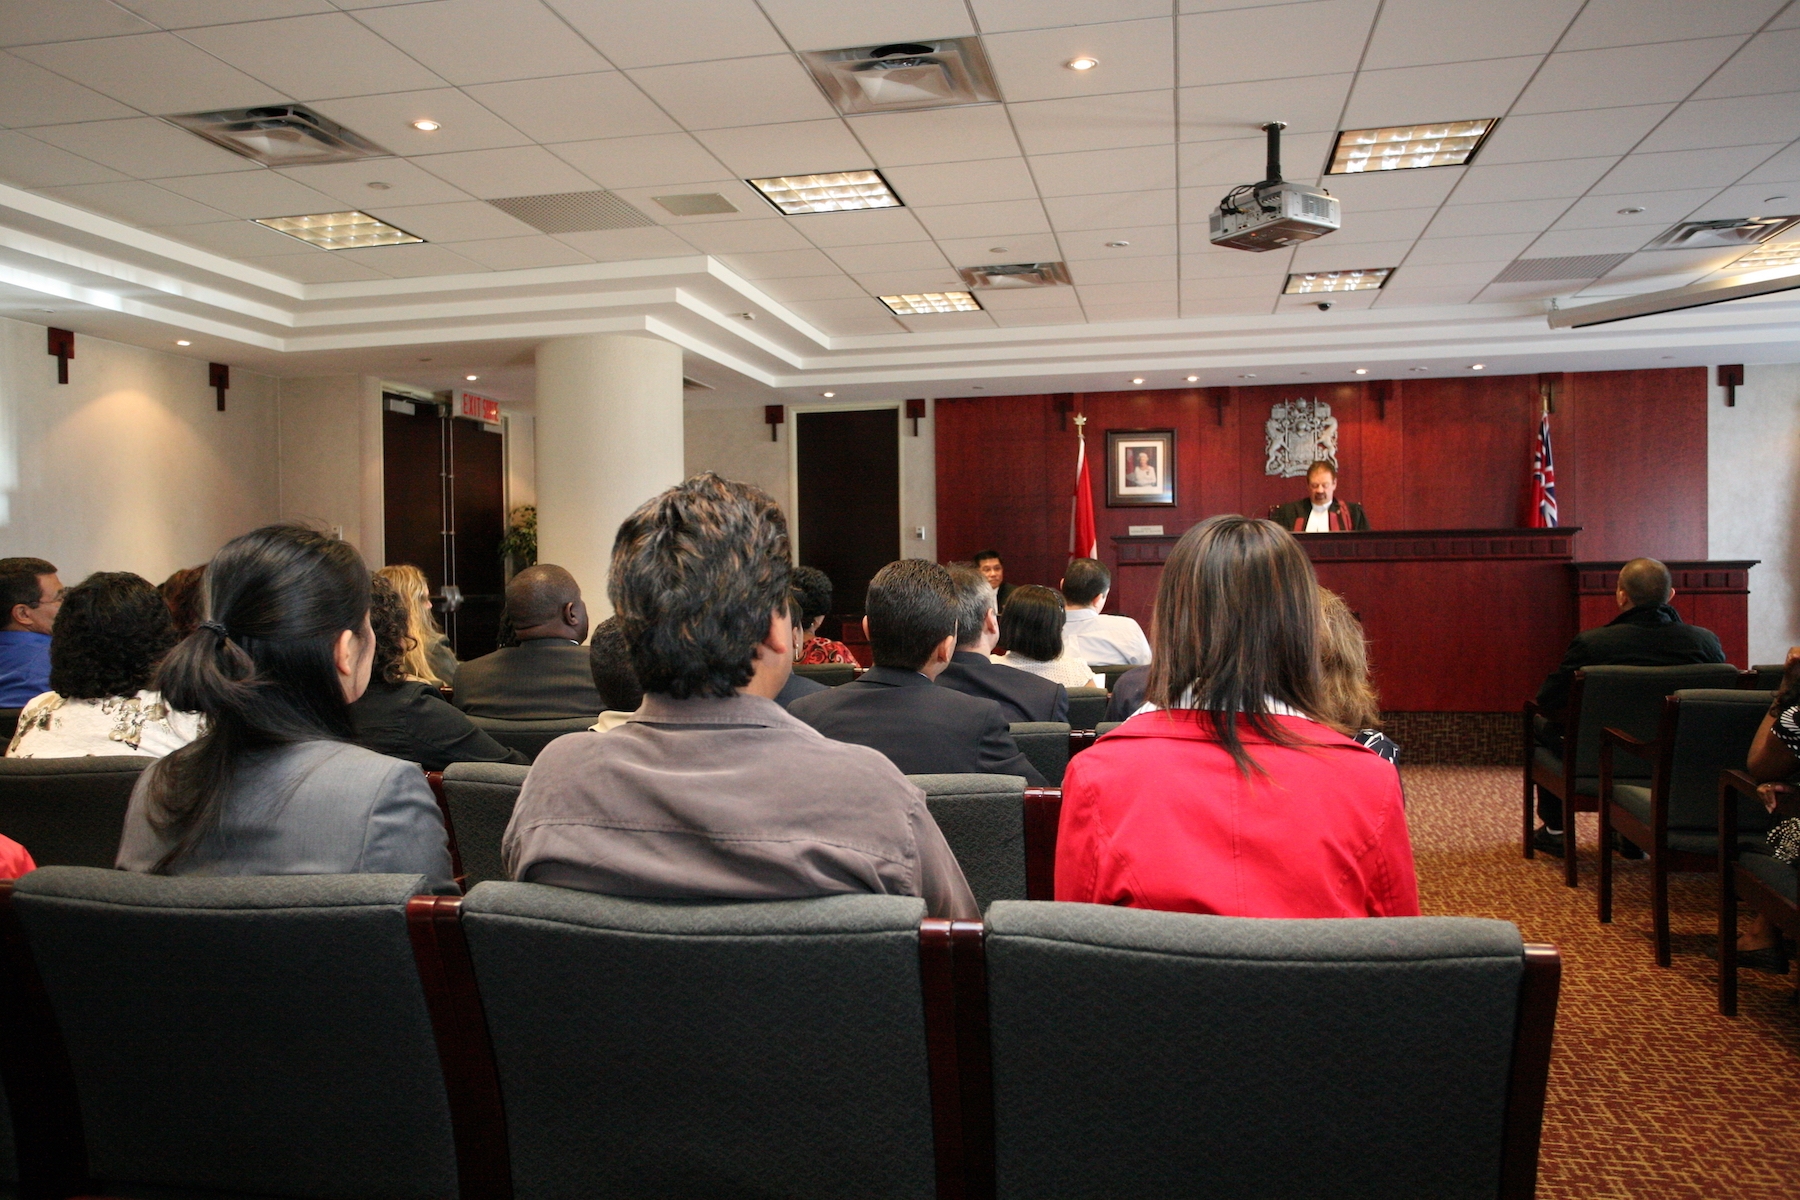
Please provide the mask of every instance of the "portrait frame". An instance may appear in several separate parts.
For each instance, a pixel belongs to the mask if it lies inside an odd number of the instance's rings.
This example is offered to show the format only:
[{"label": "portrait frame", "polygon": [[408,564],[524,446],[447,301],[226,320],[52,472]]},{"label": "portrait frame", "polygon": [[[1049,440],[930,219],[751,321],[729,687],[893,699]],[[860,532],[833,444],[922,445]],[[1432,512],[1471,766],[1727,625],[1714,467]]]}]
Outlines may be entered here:
[{"label": "portrait frame", "polygon": [[1119,430],[1108,429],[1106,433],[1107,484],[1106,507],[1174,507],[1176,503],[1176,430],[1170,429]]}]

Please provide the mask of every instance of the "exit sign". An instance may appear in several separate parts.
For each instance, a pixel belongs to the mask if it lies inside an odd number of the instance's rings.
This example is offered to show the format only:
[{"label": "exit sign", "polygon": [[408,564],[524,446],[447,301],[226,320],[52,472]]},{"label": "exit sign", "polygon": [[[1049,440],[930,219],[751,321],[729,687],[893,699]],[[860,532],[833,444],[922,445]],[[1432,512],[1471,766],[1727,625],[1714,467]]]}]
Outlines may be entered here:
[{"label": "exit sign", "polygon": [[457,396],[456,415],[488,423],[498,423],[500,419],[499,402],[468,391],[458,391]]}]

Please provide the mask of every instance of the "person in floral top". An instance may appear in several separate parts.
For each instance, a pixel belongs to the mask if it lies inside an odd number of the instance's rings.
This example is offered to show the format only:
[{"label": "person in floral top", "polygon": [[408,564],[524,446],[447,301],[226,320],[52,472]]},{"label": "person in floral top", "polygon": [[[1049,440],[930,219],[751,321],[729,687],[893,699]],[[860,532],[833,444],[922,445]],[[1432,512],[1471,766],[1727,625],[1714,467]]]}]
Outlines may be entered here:
[{"label": "person in floral top", "polygon": [[831,611],[833,588],[830,579],[820,569],[802,566],[794,569],[793,588],[801,603],[804,638],[804,643],[796,658],[798,664],[857,663],[854,655],[844,643],[816,636],[825,616]]}]

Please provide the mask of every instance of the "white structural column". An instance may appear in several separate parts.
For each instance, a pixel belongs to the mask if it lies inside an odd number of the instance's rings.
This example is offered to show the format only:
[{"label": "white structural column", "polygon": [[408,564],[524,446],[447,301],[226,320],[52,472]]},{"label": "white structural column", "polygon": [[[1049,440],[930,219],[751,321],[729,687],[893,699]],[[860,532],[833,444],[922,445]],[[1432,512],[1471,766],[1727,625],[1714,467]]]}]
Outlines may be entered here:
[{"label": "white structural column", "polygon": [[596,623],[611,611],[605,593],[612,544],[620,522],[641,503],[684,478],[682,354],[675,344],[643,335],[594,334],[551,340],[539,346],[536,353],[536,436],[539,561],[565,566],[577,579]]}]

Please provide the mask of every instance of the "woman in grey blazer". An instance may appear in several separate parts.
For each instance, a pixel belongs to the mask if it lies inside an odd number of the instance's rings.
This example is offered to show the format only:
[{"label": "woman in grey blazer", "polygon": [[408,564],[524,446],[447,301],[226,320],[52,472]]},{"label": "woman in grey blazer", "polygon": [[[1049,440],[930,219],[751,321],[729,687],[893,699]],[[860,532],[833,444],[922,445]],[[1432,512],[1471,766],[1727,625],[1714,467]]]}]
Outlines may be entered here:
[{"label": "woman in grey blazer", "polygon": [[168,655],[159,671],[158,685],[172,706],[206,715],[208,733],[145,770],[131,797],[116,865],[122,869],[164,874],[251,875],[366,873],[424,874],[433,891],[454,893],[447,837],[436,802],[418,766],[355,746],[349,706],[368,685],[374,646],[369,620],[370,576],[357,551],[345,542],[299,527],[270,525],[229,542],[210,563],[205,581],[210,617]]}]

